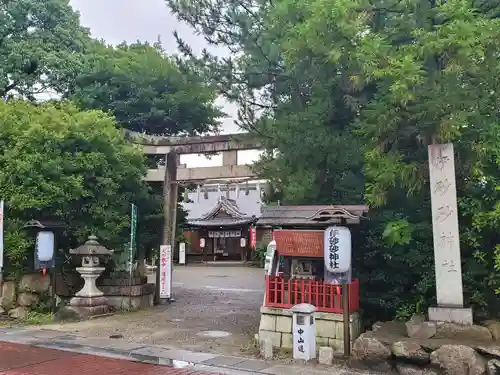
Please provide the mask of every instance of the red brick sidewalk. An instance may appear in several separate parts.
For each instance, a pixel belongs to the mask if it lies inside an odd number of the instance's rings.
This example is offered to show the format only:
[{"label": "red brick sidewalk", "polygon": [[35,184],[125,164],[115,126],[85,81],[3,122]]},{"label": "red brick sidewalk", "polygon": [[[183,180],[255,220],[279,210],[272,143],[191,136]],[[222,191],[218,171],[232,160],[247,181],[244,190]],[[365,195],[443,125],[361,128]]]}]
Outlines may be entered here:
[{"label": "red brick sidewalk", "polygon": [[191,370],[170,368],[165,366],[159,366],[139,363],[123,360],[87,355],[23,345],[0,342],[0,375],[94,375],[98,374],[107,375],[205,375],[209,373]]}]

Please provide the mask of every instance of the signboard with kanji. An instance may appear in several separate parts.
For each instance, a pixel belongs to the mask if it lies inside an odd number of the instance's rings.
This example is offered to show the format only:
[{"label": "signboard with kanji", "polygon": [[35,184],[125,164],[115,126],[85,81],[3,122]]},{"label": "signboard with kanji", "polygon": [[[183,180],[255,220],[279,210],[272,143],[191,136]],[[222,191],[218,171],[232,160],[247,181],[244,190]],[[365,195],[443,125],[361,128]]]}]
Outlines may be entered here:
[{"label": "signboard with kanji", "polygon": [[250,242],[251,248],[256,249],[257,245],[257,231],[255,227],[251,227],[250,230]]},{"label": "signboard with kanji", "polygon": [[348,228],[337,226],[331,226],[326,229],[324,233],[324,262],[326,270],[331,273],[346,273],[350,270],[351,264],[351,234]]},{"label": "signboard with kanji", "polygon": [[130,234],[129,255],[129,272],[132,273],[133,268],[134,256],[136,240],[137,228],[137,207],[136,205],[132,203],[131,206],[131,230]]},{"label": "signboard with kanji", "polygon": [[[2,280],[1,275],[2,277],[3,264],[4,244],[3,236],[4,224],[4,201],[0,199],[0,284]],[[1,295],[1,290],[0,293]]]},{"label": "signboard with kanji", "polygon": [[161,245],[160,248],[160,298],[165,299],[169,299],[171,296],[171,277],[172,273],[171,262],[171,253],[172,253],[170,245]]},{"label": "signboard with kanji", "polygon": [[276,242],[277,250],[280,256],[309,257],[323,257],[323,231],[315,230],[287,230],[280,229],[272,231]]}]

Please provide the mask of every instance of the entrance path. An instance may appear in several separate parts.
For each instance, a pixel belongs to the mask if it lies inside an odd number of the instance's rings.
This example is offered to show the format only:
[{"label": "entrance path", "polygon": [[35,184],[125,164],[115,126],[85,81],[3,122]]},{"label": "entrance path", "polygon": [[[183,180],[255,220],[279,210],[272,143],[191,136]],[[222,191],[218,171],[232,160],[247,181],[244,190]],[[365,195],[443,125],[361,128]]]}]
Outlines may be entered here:
[{"label": "entrance path", "polygon": [[[262,269],[250,267],[187,266],[175,268],[173,275],[173,286],[176,302],[132,313],[118,314],[108,317],[74,323],[53,324],[38,327],[14,328],[0,327],[0,341],[68,351],[86,355],[97,355],[167,366],[164,375],[177,374],[171,370],[173,366],[188,366],[192,370],[234,375],[359,375],[362,374],[339,366],[300,365],[289,360],[264,361],[256,359],[253,338],[258,329],[264,288],[264,273]],[[41,368],[34,372],[21,372],[3,373],[0,366],[0,375],[45,375]],[[112,375],[102,364],[97,371],[94,367],[93,373]],[[148,371],[157,371],[150,367],[144,374],[162,374]],[[60,374],[81,374],[72,370]],[[4,357],[4,351],[0,345],[0,357]],[[59,375],[55,368],[49,375]],[[128,369],[123,369],[123,375],[128,375]],[[182,372],[178,375],[192,374]],[[74,357],[75,362],[81,357]]]},{"label": "entrance path", "polygon": [[118,314],[108,317],[75,323],[53,324],[43,327],[48,329],[72,333],[87,337],[107,338],[118,335],[124,341],[219,354],[252,356],[253,338],[258,329],[265,282],[263,269],[245,266],[234,267],[224,266],[204,266],[192,265],[175,267],[173,274],[173,291],[177,302],[131,313]]}]

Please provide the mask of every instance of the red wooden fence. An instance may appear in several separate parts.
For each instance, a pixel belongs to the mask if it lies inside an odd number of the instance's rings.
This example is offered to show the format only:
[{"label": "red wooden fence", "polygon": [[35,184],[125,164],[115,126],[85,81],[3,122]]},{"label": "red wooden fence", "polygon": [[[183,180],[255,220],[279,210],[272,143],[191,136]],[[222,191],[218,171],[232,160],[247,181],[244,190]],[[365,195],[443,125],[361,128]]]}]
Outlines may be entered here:
[{"label": "red wooden fence", "polygon": [[[299,279],[292,279],[286,280],[280,276],[266,276],[266,291],[265,306],[279,308],[290,308],[296,304],[307,303],[314,305],[318,311],[322,312],[343,313],[342,298],[342,287],[337,285],[326,284],[322,281]],[[349,286],[349,309],[351,313],[359,310],[359,280],[355,278]]]}]

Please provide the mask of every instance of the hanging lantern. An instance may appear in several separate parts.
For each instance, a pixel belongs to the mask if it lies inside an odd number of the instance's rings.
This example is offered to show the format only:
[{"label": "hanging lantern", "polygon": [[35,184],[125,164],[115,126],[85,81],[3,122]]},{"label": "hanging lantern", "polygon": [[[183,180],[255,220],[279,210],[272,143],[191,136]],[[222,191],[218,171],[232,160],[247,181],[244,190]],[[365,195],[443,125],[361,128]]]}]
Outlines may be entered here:
[{"label": "hanging lantern", "polygon": [[36,244],[37,257],[40,262],[47,262],[52,260],[54,255],[54,233],[50,231],[41,231],[37,233]]}]

